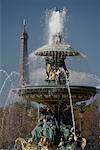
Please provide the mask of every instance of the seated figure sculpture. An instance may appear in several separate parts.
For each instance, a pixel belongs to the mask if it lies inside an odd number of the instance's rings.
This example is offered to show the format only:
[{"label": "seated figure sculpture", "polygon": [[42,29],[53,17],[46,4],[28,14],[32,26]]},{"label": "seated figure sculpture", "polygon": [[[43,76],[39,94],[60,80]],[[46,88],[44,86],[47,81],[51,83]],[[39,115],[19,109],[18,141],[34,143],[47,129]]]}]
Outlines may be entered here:
[{"label": "seated figure sculpture", "polygon": [[53,116],[52,113],[47,111],[48,112],[43,115],[42,113],[42,119],[40,116],[40,121],[34,129],[33,128],[32,135],[32,142],[34,143],[38,143],[39,142],[39,138],[40,140],[42,136],[43,137],[47,139],[52,143],[54,142],[56,135],[57,125],[56,124]]},{"label": "seated figure sculpture", "polygon": [[69,128],[67,126],[63,124],[61,124],[60,127],[60,131],[63,136],[65,140],[69,140],[68,139],[70,132]]},{"label": "seated figure sculpture", "polygon": [[42,130],[43,124],[41,123],[42,124],[38,124],[32,131],[32,141],[33,143],[37,143],[40,138],[42,135]]},{"label": "seated figure sculpture", "polygon": [[56,84],[57,83],[62,84],[66,84],[66,79],[69,79],[69,72],[65,64],[65,63],[64,59],[66,58],[59,58],[59,62],[58,62],[56,67],[56,63],[54,59],[52,58],[46,57],[45,62],[46,60],[46,71],[47,79],[50,81],[48,82],[52,81],[56,81],[57,80]]}]

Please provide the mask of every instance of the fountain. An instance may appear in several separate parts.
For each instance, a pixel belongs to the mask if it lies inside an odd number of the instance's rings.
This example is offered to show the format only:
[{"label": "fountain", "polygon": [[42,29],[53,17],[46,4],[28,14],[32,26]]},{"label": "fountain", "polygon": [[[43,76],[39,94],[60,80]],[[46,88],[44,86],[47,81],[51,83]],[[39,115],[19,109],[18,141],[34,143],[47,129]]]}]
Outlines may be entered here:
[{"label": "fountain", "polygon": [[75,50],[68,44],[64,44],[62,35],[64,22],[65,12],[65,10],[61,11],[55,10],[50,14],[50,22],[49,26],[50,30],[49,36],[50,36],[48,44],[43,46],[35,51],[35,55],[44,57],[46,66],[46,76],[44,77],[45,83],[44,85],[23,85],[22,87],[12,90],[15,91],[17,90],[19,96],[24,100],[32,102],[35,102],[39,104],[43,104],[42,108],[38,107],[38,121],[36,127],[32,130],[32,134],[31,138],[26,141],[22,138],[20,137],[16,139],[15,144],[17,148],[17,149],[22,148],[22,150],[29,150],[27,149],[34,150],[54,150],[79,149],[83,149],[86,145],[86,140],[79,135],[81,135],[79,129],[76,127],[74,113],[73,104],[90,99],[93,95],[94,97],[96,93],[97,92],[95,87],[85,86],[80,86],[70,85],[70,81],[69,78],[70,74],[68,68],[66,67],[65,60],[68,57],[81,56],[83,55],[79,52]]}]

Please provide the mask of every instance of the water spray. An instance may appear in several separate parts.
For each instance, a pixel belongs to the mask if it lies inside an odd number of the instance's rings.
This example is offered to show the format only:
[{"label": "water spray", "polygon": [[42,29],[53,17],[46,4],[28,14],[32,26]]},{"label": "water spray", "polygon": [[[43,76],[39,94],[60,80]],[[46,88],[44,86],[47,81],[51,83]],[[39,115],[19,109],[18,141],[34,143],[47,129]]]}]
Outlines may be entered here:
[{"label": "water spray", "polygon": [[[0,69],[0,72],[3,72],[5,74],[6,78],[10,75],[5,71],[6,70]],[[3,84],[2,85],[5,83],[3,81]],[[2,86],[0,87],[2,88]],[[4,81],[5,81],[5,80],[4,79]],[[1,90],[0,89],[0,91],[1,91]]]},{"label": "water spray", "polygon": [[52,42],[52,38],[54,35],[61,34],[62,35],[64,28],[64,23],[66,19],[65,16],[66,18],[66,10],[65,7],[62,11],[56,10],[50,11],[48,17],[49,18],[48,21],[48,26],[49,34],[48,32],[49,36],[48,38],[48,42],[51,46]]},{"label": "water spray", "polygon": [[5,85],[8,80],[8,78],[11,83],[12,88],[13,86],[12,82],[11,77],[13,74],[19,74],[16,72],[12,72],[8,75],[7,73],[7,76],[3,83],[3,84],[0,90],[0,96],[2,92],[2,90],[3,90]]},{"label": "water spray", "polygon": [[2,72],[8,77],[9,76],[7,72],[5,70],[1,69],[0,68],[0,72]]},{"label": "water spray", "polygon": [[72,98],[69,84],[69,80],[70,79],[66,78],[67,85],[69,98],[70,102],[71,112],[72,117],[72,121],[74,133],[75,135],[75,121],[74,112]]}]

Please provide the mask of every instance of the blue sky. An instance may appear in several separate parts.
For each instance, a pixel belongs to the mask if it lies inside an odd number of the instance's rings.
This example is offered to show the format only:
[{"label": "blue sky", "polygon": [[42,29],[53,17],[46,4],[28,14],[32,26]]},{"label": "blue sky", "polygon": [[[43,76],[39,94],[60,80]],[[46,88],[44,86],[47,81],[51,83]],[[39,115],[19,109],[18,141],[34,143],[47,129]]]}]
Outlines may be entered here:
[{"label": "blue sky", "polygon": [[78,60],[74,59],[68,63],[70,69],[81,71],[88,72],[98,75],[100,78],[100,22],[100,0],[0,0],[0,55],[0,68],[4,69],[9,73],[13,71],[19,71],[19,61],[20,39],[20,34],[22,30],[22,22],[23,18],[25,18],[27,23],[27,29],[29,36],[29,41],[28,45],[29,53],[30,53],[38,48],[44,44],[45,44],[45,38],[46,40],[45,34],[46,30],[45,29],[45,15],[46,9],[50,9],[54,8],[63,9],[65,6],[68,10],[69,21],[66,22],[65,27],[67,30],[66,36],[65,37],[65,41],[69,43],[73,47],[79,51],[87,55],[87,59]]}]

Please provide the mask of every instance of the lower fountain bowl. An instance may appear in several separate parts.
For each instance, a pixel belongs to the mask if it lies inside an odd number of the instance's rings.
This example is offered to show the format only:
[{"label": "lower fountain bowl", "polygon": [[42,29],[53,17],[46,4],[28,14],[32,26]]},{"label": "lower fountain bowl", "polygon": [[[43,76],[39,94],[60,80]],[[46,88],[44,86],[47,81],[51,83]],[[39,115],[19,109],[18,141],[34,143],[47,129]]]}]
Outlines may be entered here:
[{"label": "lower fountain bowl", "polygon": [[[24,86],[17,89],[13,89],[17,91],[18,91],[18,95],[22,97],[22,99],[30,101],[34,101],[38,103],[41,103],[45,105],[45,104],[48,105],[46,104],[52,105],[56,104],[56,105],[66,102],[64,103],[69,103],[69,98],[68,89],[67,85],[62,85],[64,86],[60,85],[59,86],[53,85],[54,86],[46,85],[42,85],[40,86]],[[73,102],[74,103],[87,100],[89,99],[96,94],[97,90],[95,87],[83,86],[76,86],[70,85],[70,90]]]}]

